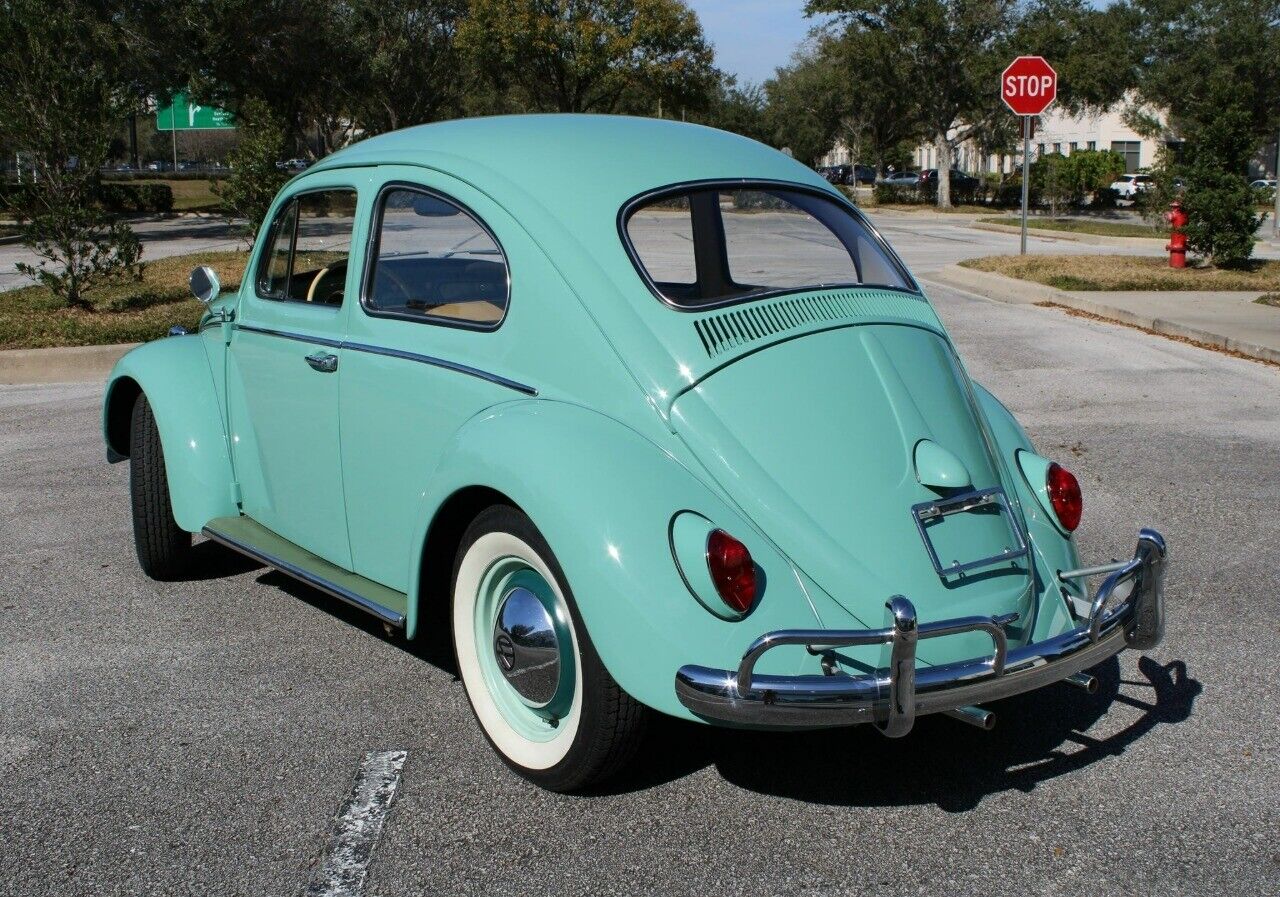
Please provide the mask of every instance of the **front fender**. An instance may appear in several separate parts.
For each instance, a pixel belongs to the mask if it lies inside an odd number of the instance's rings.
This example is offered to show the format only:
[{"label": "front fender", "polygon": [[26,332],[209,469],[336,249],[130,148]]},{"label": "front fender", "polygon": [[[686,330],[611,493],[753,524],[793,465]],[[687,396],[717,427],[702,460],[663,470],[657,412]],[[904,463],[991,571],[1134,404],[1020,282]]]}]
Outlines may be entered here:
[{"label": "front fender", "polygon": [[129,420],[138,391],[145,394],[155,417],[162,444],[173,512],[179,527],[196,533],[212,518],[239,514],[233,490],[234,480],[223,415],[205,347],[198,334],[156,340],[133,349],[119,360],[108,377],[103,404],[103,431],[109,461],[119,461],[129,456]]},{"label": "front fender", "polygon": [[[774,629],[846,624],[847,615],[815,589],[807,589],[790,564],[760,534],[667,451],[613,419],[573,404],[531,399],[496,406],[461,427],[428,486],[415,544],[423,545],[436,512],[459,490],[481,485],[502,492],[530,516],[552,548],[570,584],[581,616],[599,655],[615,680],[634,698],[662,712],[692,718],[674,695],[676,669],[689,662],[735,667],[753,638]],[[673,515],[682,510],[694,510],[743,541],[764,573],[764,591],[754,608],[741,620],[721,619],[698,602],[680,576],[673,557],[669,533]],[[820,672],[817,660],[799,649],[771,651],[766,661],[779,673]],[[411,569],[407,624],[410,634],[417,628],[420,570]]]}]

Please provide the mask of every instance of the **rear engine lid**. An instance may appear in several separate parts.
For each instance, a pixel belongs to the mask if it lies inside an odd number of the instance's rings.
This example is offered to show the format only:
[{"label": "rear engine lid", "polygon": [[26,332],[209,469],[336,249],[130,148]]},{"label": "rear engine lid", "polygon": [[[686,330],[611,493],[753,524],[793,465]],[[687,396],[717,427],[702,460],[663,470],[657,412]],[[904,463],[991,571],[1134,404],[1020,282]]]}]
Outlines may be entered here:
[{"label": "rear engine lid", "polygon": [[[975,415],[966,379],[947,340],[930,328],[900,324],[873,323],[813,332],[737,358],[680,395],[672,405],[672,420],[678,433],[750,517],[833,598],[869,627],[883,625],[883,605],[892,595],[903,594],[914,603],[923,622],[950,617],[1018,612],[1028,622],[1031,594],[1028,555],[1008,556],[1026,543],[1021,515]],[[990,653],[990,641],[983,635],[933,640],[929,653]],[[936,516],[927,511],[941,500],[984,489],[994,498]],[[947,568],[993,557],[1002,559],[953,572]]]}]

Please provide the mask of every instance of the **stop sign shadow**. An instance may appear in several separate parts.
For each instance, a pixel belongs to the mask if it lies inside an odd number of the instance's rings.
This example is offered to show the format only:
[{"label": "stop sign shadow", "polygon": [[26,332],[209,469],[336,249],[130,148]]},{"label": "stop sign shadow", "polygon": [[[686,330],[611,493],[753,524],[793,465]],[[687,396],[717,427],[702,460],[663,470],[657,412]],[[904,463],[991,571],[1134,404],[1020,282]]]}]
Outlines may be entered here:
[{"label": "stop sign shadow", "polygon": [[1045,59],[1039,56],[1019,56],[1003,72],[1001,78],[1001,93],[1003,101],[1016,114],[1025,116],[1040,115],[1056,99],[1057,73]]}]

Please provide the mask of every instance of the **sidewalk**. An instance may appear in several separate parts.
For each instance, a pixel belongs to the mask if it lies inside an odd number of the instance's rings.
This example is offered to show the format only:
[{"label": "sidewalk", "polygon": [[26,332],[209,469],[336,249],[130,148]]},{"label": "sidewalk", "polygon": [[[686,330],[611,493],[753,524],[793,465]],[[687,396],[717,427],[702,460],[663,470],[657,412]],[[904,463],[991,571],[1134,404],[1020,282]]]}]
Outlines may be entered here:
[{"label": "sidewalk", "polygon": [[1260,292],[1165,291],[1064,291],[1043,285],[952,265],[920,278],[927,282],[960,289],[1000,301],[1018,304],[1040,304],[1048,302],[1174,337],[1195,341],[1275,364],[1280,364],[1280,308],[1254,303]]}]

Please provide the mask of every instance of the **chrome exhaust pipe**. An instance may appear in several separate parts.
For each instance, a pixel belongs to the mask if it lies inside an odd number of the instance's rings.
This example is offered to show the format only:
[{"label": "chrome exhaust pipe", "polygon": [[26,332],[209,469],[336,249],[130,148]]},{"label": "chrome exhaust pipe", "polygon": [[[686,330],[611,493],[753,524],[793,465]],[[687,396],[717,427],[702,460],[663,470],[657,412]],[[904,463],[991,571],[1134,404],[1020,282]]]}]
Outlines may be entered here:
[{"label": "chrome exhaust pipe", "polygon": [[1099,689],[1099,683],[1096,676],[1083,672],[1079,672],[1066,677],[1063,681],[1069,684],[1082,689],[1089,694],[1096,694]]},{"label": "chrome exhaust pipe", "polygon": [[966,706],[944,711],[946,715],[986,731],[993,730],[995,723],[995,714],[982,708],[974,706]]}]

